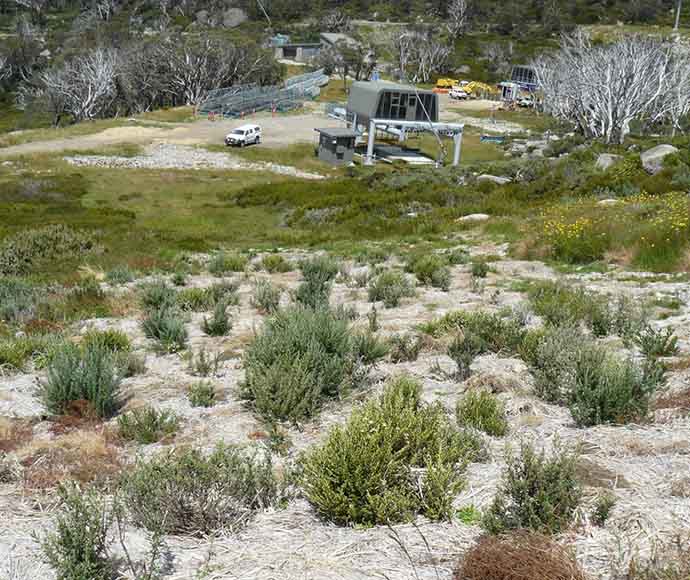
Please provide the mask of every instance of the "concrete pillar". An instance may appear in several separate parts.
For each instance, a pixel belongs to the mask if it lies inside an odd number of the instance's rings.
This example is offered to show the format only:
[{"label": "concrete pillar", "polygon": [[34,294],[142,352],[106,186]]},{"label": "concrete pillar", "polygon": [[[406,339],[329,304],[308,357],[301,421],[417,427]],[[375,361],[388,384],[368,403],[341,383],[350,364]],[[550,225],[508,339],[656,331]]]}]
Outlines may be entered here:
[{"label": "concrete pillar", "polygon": [[352,122],[351,129],[356,132],[357,130],[357,125],[358,117],[357,113],[353,113],[353,117]]},{"label": "concrete pillar", "polygon": [[460,161],[461,156],[462,142],[463,132],[456,132],[453,136],[454,148],[453,155],[453,159],[452,166],[458,166]]},{"label": "concrete pillar", "polygon": [[374,163],[373,159],[374,151],[374,143],[375,139],[376,127],[374,121],[370,119],[369,124],[369,129],[368,138],[367,151],[366,155],[364,159],[364,165],[373,165]]}]

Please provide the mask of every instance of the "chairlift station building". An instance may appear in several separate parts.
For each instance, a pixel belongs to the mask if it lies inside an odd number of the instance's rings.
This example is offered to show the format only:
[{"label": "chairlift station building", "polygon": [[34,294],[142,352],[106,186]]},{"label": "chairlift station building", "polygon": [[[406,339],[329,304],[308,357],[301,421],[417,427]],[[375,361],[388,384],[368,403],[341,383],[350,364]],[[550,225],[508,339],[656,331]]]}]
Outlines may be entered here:
[{"label": "chairlift station building", "polygon": [[402,143],[405,139],[407,131],[431,131],[437,135],[452,136],[454,141],[453,165],[459,165],[463,128],[463,124],[443,123],[439,122],[439,99],[437,94],[428,90],[421,90],[411,86],[382,81],[369,82],[361,81],[351,85],[347,106],[347,116],[350,128],[360,135],[364,129],[368,131],[367,153],[364,158],[364,164],[372,164],[374,155],[374,143],[377,130],[395,135]]}]

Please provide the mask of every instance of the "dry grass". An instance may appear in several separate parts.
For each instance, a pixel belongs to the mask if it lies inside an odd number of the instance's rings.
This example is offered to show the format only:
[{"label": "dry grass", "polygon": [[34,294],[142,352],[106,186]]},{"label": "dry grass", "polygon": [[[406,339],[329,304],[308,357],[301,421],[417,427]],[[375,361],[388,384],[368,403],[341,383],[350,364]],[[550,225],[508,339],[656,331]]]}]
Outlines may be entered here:
[{"label": "dry grass", "polygon": [[0,417],[0,451],[5,453],[13,451],[18,448],[27,443],[31,440],[33,432],[33,422],[25,419],[17,419],[5,417]]},{"label": "dry grass", "polygon": [[17,452],[24,470],[24,485],[30,489],[49,489],[69,479],[85,483],[94,483],[98,485],[105,485],[120,474],[124,466],[120,453],[110,440],[110,436],[104,431],[78,430],[59,436],[53,440],[32,442]]},{"label": "dry grass", "polygon": [[631,488],[630,484],[623,475],[614,472],[602,465],[586,457],[580,457],[576,470],[576,475],[580,483],[584,486],[589,487],[610,489],[613,488]]},{"label": "dry grass", "polygon": [[547,536],[526,532],[519,532],[504,536],[483,536],[477,543],[463,558],[455,573],[454,580],[585,580],[586,576],[579,567],[572,553]]},{"label": "dry grass", "polygon": [[675,409],[679,409],[683,411],[690,412],[690,389],[682,392],[659,397],[654,403],[654,410]]}]

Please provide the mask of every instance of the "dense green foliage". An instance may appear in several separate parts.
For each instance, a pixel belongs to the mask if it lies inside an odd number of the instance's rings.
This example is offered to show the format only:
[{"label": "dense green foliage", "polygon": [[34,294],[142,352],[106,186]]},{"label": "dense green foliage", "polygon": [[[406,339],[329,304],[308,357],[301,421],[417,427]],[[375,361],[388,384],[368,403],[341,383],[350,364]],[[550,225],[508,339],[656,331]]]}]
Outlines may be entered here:
[{"label": "dense green foliage", "polygon": [[[241,390],[243,398],[249,401],[259,414],[271,419],[282,419],[299,420],[311,417],[318,411],[325,400],[339,397],[350,388],[358,385],[365,376],[366,367],[386,352],[374,352],[372,357],[372,346],[362,342],[362,338],[351,331],[346,320],[326,308],[312,309],[298,306],[277,312],[267,320],[263,328],[246,350],[244,361],[246,378]],[[367,352],[362,352],[362,346],[367,346]]]},{"label": "dense green foliage", "polygon": [[470,391],[459,400],[456,410],[456,416],[459,425],[477,429],[493,436],[502,436],[506,434],[508,427],[505,408],[495,395],[488,391],[480,389]]},{"label": "dense green foliage", "polygon": [[75,402],[87,401],[92,412],[99,417],[110,417],[118,407],[118,393],[121,379],[112,352],[100,345],[90,346],[84,349],[66,342],[53,356],[47,368],[47,377],[40,385],[40,396],[47,409],[51,412],[58,414],[67,413]]},{"label": "dense green foliage", "polygon": [[122,485],[122,499],[133,521],[138,525],[153,531],[160,531],[164,533],[205,534],[221,529],[235,529],[245,524],[254,512],[274,504],[278,495],[278,483],[273,471],[269,456],[228,446],[218,446],[208,457],[196,448],[162,454],[148,461],[139,460],[134,469],[125,475]]},{"label": "dense green foliage", "polygon": [[177,431],[179,421],[175,414],[169,411],[158,411],[152,407],[144,407],[129,412],[119,416],[117,419],[119,436],[126,440],[133,440],[142,444],[147,444],[154,443],[165,437],[172,435]]},{"label": "dense green foliage", "polygon": [[[420,384],[407,377],[392,380],[381,397],[371,400],[353,413],[346,425],[333,428],[324,444],[309,451],[304,459],[304,488],[308,499],[325,518],[341,525],[372,525],[408,521],[419,512],[432,519],[450,518],[452,500],[463,485],[462,473],[466,464],[476,458],[476,449],[466,436],[453,427],[440,404],[428,405],[422,402]],[[414,475],[413,468],[426,468],[424,475]]]},{"label": "dense green foliage", "polygon": [[507,459],[507,463],[497,495],[484,517],[483,524],[490,533],[499,534],[508,530],[524,528],[551,533],[557,533],[565,529],[570,522],[579,503],[581,493],[576,477],[577,454],[557,447],[549,458],[543,450],[540,454],[529,444],[522,442],[519,454],[511,453]]}]

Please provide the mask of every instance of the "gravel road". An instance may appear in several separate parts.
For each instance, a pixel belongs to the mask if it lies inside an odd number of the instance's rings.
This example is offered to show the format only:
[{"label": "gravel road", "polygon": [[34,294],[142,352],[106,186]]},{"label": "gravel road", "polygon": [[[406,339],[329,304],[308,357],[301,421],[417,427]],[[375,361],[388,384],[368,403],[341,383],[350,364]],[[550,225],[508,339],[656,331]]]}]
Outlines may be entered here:
[{"label": "gravel road", "polygon": [[128,157],[97,155],[88,155],[65,157],[68,163],[78,166],[88,166],[145,169],[210,169],[267,171],[278,174],[291,176],[306,179],[324,179],[322,175],[302,171],[294,167],[265,162],[246,162],[232,155],[225,153],[208,151],[201,148],[185,145],[167,144],[149,145],[143,155]]}]

